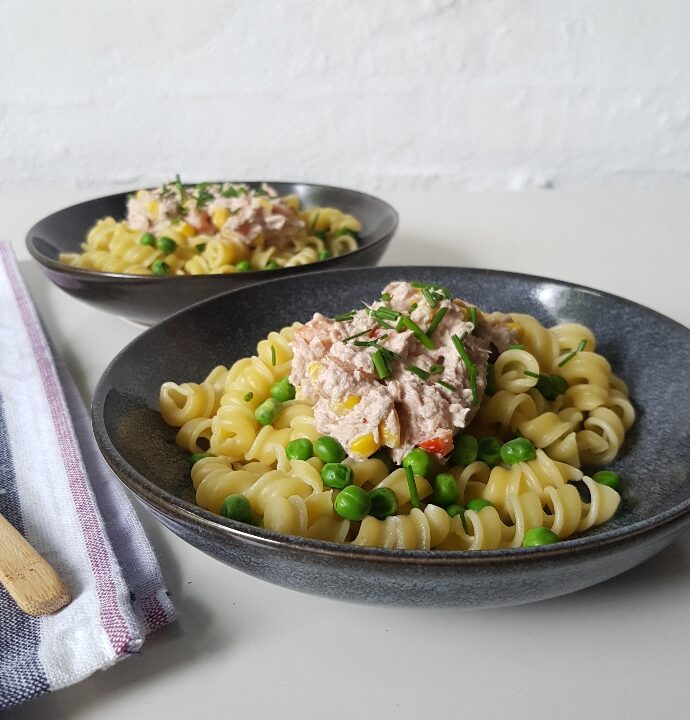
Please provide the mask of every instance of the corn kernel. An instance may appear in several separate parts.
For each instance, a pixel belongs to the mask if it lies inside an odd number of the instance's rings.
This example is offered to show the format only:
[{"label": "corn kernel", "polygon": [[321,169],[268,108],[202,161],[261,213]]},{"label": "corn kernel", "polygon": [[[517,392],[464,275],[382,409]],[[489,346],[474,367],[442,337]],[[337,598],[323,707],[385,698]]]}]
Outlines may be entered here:
[{"label": "corn kernel", "polygon": [[379,426],[379,430],[383,441],[383,444],[390,448],[394,448],[399,446],[400,442],[399,434],[392,432],[386,424],[382,422]]},{"label": "corn kernel", "polygon": [[307,371],[313,381],[315,381],[320,374],[325,368],[324,368],[323,364],[316,362],[312,362],[307,366]]},{"label": "corn kernel", "polygon": [[180,225],[180,231],[185,237],[190,238],[197,234],[197,230],[190,223],[185,222]]},{"label": "corn kernel", "polygon": [[159,207],[159,202],[156,200],[152,200],[147,203],[147,213],[152,217],[156,217],[158,213]]},{"label": "corn kernel", "polygon": [[351,449],[353,453],[367,457],[371,455],[379,449],[381,442],[375,440],[372,433],[369,433],[356,439],[351,444]]},{"label": "corn kernel", "polygon": [[224,207],[220,207],[215,210],[212,215],[212,222],[215,227],[219,230],[224,226],[229,216],[229,210]]},{"label": "corn kernel", "polygon": [[353,395],[349,395],[344,401],[340,401],[332,400],[330,404],[332,409],[336,412],[342,414],[348,410],[352,410],[361,400],[360,396]]},{"label": "corn kernel", "polygon": [[139,190],[138,192],[137,190],[135,197],[140,200],[143,199],[144,199],[145,196],[147,191],[143,190]]}]

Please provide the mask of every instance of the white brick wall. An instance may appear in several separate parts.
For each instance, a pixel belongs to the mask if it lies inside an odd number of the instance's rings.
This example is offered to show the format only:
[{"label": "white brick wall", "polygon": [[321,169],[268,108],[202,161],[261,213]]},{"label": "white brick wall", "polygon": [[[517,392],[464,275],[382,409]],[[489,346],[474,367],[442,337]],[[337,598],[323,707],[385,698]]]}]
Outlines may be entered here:
[{"label": "white brick wall", "polygon": [[685,0],[287,0],[122,0],[0,1],[0,188],[71,187],[79,188],[128,187],[155,182],[180,171],[184,179],[245,178],[300,179],[376,189],[511,189],[623,184],[641,187],[690,186],[690,4]]}]

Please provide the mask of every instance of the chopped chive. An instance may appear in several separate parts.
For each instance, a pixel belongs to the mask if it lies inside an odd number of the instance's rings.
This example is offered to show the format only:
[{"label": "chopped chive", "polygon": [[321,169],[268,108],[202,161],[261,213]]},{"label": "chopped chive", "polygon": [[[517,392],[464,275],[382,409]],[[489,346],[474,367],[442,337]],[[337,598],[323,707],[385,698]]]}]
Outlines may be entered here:
[{"label": "chopped chive", "polygon": [[418,306],[419,305],[415,302],[414,302],[409,306],[408,310],[410,313],[414,311]]},{"label": "chopped chive", "polygon": [[274,367],[276,364],[276,350],[274,345],[271,345],[271,363]]},{"label": "chopped chive", "polygon": [[369,310],[369,315],[374,318],[388,320],[397,320],[400,316],[400,312],[389,308],[382,307],[374,310]]},{"label": "chopped chive", "polygon": [[558,363],[558,367],[561,367],[567,363],[579,352],[583,351],[587,343],[586,339],[582,339],[579,343],[576,349],[572,351],[562,360]]},{"label": "chopped chive", "polygon": [[476,307],[470,307],[469,310],[469,319],[472,324],[473,324],[473,328],[472,333],[476,332],[477,326],[477,311]]},{"label": "chopped chive", "polygon": [[566,357],[558,363],[558,367],[562,367],[563,366],[567,363],[573,358],[574,358],[577,353],[577,351],[571,351],[568,355],[564,356]]},{"label": "chopped chive", "polygon": [[437,364],[430,366],[429,371],[431,374],[435,374],[443,372],[445,366],[438,364]]},{"label": "chopped chive", "polygon": [[389,293],[385,292],[381,294],[381,300],[386,302],[390,301],[391,297],[391,296]]},{"label": "chopped chive", "polygon": [[395,327],[396,332],[401,332],[404,326],[404,315],[401,315],[398,319],[398,320]]},{"label": "chopped chive", "polygon": [[353,343],[354,346],[363,347],[377,347],[377,340],[363,341],[359,340],[355,340]]},{"label": "chopped chive", "polygon": [[424,380],[429,379],[430,373],[416,366],[411,365],[406,367],[407,370]]},{"label": "chopped chive", "polygon": [[406,465],[405,469],[410,497],[412,505],[416,508],[420,508],[421,505],[413,469],[410,465]]},{"label": "chopped chive", "polygon": [[538,379],[540,376],[540,374],[528,370],[524,370],[523,373],[524,375]]},{"label": "chopped chive", "polygon": [[519,350],[524,350],[526,345],[517,343],[516,344],[512,344],[508,346],[508,350],[514,349]]},{"label": "chopped chive", "polygon": [[390,376],[390,369],[383,354],[379,348],[372,356],[372,360],[375,369],[380,380],[382,380]]},{"label": "chopped chive", "polygon": [[381,351],[383,355],[388,362],[395,360],[398,360],[402,357],[398,354],[384,347],[380,347]]},{"label": "chopped chive", "polygon": [[448,307],[441,307],[435,315],[430,324],[427,330],[427,335],[431,336],[443,319],[448,310]]},{"label": "chopped chive", "polygon": [[429,305],[433,309],[438,303],[434,296],[431,292],[428,287],[423,287],[425,288],[421,288],[422,294]]},{"label": "chopped chive", "polygon": [[433,342],[409,316],[403,316],[403,325],[409,329],[417,339],[420,342],[429,349],[435,349],[435,345]]},{"label": "chopped chive", "polygon": [[342,342],[346,344],[349,341],[371,332],[371,328],[370,328],[350,336],[343,339]]},{"label": "chopped chive", "polygon": [[380,327],[387,329],[393,329],[393,326],[392,326],[384,320],[379,318],[375,318],[376,322],[379,326]]},{"label": "chopped chive", "polygon": [[444,286],[439,285],[431,283],[413,282],[412,281],[411,286],[420,289],[425,289],[436,290],[440,291],[445,299],[449,299],[451,295],[450,291]]},{"label": "chopped chive", "polygon": [[474,405],[478,404],[477,377],[477,368],[471,360],[462,342],[466,334],[465,332],[461,338],[454,334],[451,338],[454,346],[461,357],[466,367],[470,381],[470,386],[472,394],[472,400]]},{"label": "chopped chive", "polygon": [[354,316],[356,312],[354,309],[345,313],[338,315],[334,318],[336,322],[343,322],[351,320]]},{"label": "chopped chive", "polygon": [[249,402],[253,399],[254,395],[253,392],[249,392],[245,394],[244,399],[245,402]]},{"label": "chopped chive", "polygon": [[[440,385],[449,390],[453,392],[457,392],[457,387],[445,381],[441,380],[436,380],[436,384]],[[473,395],[474,397],[474,392]]]},{"label": "chopped chive", "polygon": [[316,212],[311,221],[310,230],[314,230],[318,221],[320,216],[320,212]]},{"label": "chopped chive", "polygon": [[460,336],[459,340],[462,344],[469,333],[466,331]]}]

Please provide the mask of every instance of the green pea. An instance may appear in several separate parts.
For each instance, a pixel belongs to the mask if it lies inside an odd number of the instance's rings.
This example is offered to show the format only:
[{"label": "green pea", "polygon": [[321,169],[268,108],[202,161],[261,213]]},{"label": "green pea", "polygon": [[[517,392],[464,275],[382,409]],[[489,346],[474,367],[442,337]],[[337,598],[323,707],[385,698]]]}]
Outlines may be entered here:
[{"label": "green pea", "polygon": [[264,269],[266,270],[270,270],[277,269],[280,267],[278,263],[276,261],[272,260],[271,261],[267,263]]},{"label": "green pea", "polygon": [[432,457],[426,451],[421,448],[415,448],[403,457],[402,463],[403,467],[411,467],[413,472],[416,476],[427,477],[431,472],[433,465]]},{"label": "green pea", "polygon": [[523,540],[522,547],[533,547],[547,544],[551,544],[559,541],[559,537],[554,532],[547,528],[543,527],[534,527],[526,531]]},{"label": "green pea", "polygon": [[203,452],[201,453],[195,453],[190,456],[189,461],[190,465],[193,465],[200,460],[207,457],[217,457],[213,454],[208,452]]},{"label": "green pea", "polygon": [[252,270],[251,263],[247,260],[243,260],[238,262],[235,266],[238,272],[247,272]]},{"label": "green pea", "polygon": [[369,514],[381,520],[389,516],[397,514],[399,508],[399,504],[397,496],[393,490],[387,487],[374,488],[368,493],[371,501],[371,506]]},{"label": "green pea", "polygon": [[287,377],[280,380],[273,383],[270,388],[270,395],[274,398],[282,402],[284,402],[295,399],[296,390]]},{"label": "green pea", "polygon": [[256,525],[257,519],[250,503],[244,495],[238,494],[228,495],[224,500],[220,509],[220,514],[225,517],[230,519],[249,524]]},{"label": "green pea", "polygon": [[450,461],[451,465],[459,465],[466,466],[473,462],[477,459],[478,447],[478,442],[476,438],[469,434],[464,434],[456,437],[454,448],[450,456]]},{"label": "green pea", "polygon": [[141,245],[148,246],[154,246],[156,243],[156,239],[154,235],[150,232],[146,232],[140,237],[139,242]]},{"label": "green pea", "polygon": [[368,493],[360,487],[356,485],[349,485],[338,493],[334,501],[334,510],[343,518],[353,521],[359,521],[364,519],[371,509],[371,499]]},{"label": "green pea", "polygon": [[565,393],[567,389],[568,391],[569,385],[566,379],[561,376],[557,375],[551,375],[551,380],[556,396]]},{"label": "green pea", "polygon": [[170,274],[171,270],[170,266],[165,261],[161,260],[155,260],[151,266],[151,270],[154,275],[165,275]]},{"label": "green pea", "polygon": [[326,463],[321,470],[321,477],[325,486],[337,489],[342,489],[352,484],[352,468],[346,465],[339,463]]},{"label": "green pea", "polygon": [[162,236],[156,240],[156,247],[161,251],[167,254],[173,253],[177,249],[177,244],[175,240],[166,236]]},{"label": "green pea", "polygon": [[324,249],[320,251],[318,257],[319,261],[322,261],[328,259],[332,257],[332,255],[330,251]]},{"label": "green pea", "polygon": [[255,417],[258,423],[262,425],[270,425],[276,420],[282,409],[282,403],[274,398],[268,398],[255,409]]},{"label": "green pea", "polygon": [[619,475],[615,471],[607,470],[603,470],[595,473],[591,478],[597,483],[608,486],[617,491],[620,491],[621,487],[621,480]]},{"label": "green pea", "polygon": [[309,460],[313,455],[313,447],[311,441],[306,438],[301,438],[290,441],[286,447],[286,455],[288,459]]},{"label": "green pea", "polygon": [[340,443],[335,439],[328,436],[320,436],[314,443],[313,447],[315,455],[326,463],[339,463],[345,459],[346,455],[345,451]]},{"label": "green pea", "polygon": [[495,465],[499,463],[500,459],[500,454],[501,444],[499,440],[493,437],[485,437],[478,440],[478,446],[477,459],[489,465]]},{"label": "green pea", "polygon": [[465,511],[465,507],[461,505],[457,504],[452,504],[446,507],[446,511],[450,517],[454,517],[458,515],[464,516]]},{"label": "green pea", "polygon": [[549,375],[541,373],[535,387],[542,395],[546,400],[554,400],[561,394],[567,390],[569,386],[566,380],[562,376],[556,375]]},{"label": "green pea", "polygon": [[472,510],[477,512],[486,507],[492,506],[492,503],[490,501],[480,498],[475,498],[466,503],[466,510]]},{"label": "green pea", "polygon": [[500,456],[502,461],[507,465],[511,465],[532,460],[536,457],[536,449],[534,445],[529,439],[522,437],[518,437],[503,444],[500,449]]},{"label": "green pea", "polygon": [[440,473],[434,478],[433,485],[433,503],[439,506],[443,507],[455,504],[459,497],[459,493],[456,480],[450,473]]}]

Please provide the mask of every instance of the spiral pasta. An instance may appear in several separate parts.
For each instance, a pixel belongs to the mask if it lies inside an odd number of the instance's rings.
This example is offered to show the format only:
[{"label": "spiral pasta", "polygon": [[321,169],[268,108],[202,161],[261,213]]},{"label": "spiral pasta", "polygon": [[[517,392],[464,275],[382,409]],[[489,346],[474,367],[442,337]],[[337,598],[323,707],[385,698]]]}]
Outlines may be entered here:
[{"label": "spiral pasta", "polygon": [[[163,383],[160,393],[160,412],[166,423],[178,428],[176,443],[188,453],[212,453],[194,462],[190,471],[198,505],[218,514],[227,496],[243,495],[264,527],[281,533],[369,547],[471,551],[522,546],[530,529],[547,529],[561,540],[607,522],[617,510],[621,497],[615,489],[592,479],[582,466],[609,464],[619,452],[636,414],[625,383],[612,373],[608,361],[596,351],[596,339],[590,329],[573,322],[546,328],[529,315],[513,314],[510,322],[519,341],[497,355],[494,365],[495,390],[485,393],[474,418],[463,432],[505,443],[518,436],[533,445],[533,457],[511,464],[479,457],[465,464],[439,469],[449,473],[457,493],[456,510],[441,504],[428,478],[414,474],[414,489],[405,468],[390,468],[380,457],[348,458],[343,461],[353,485],[368,494],[384,490],[395,497],[395,511],[384,517],[367,514],[360,523],[342,518],[333,508],[340,490],[324,486],[324,461],[317,457],[298,459],[286,450],[291,441],[319,439],[312,402],[299,395],[296,399],[284,399],[271,422],[260,424],[256,408],[271,398],[277,383],[288,381],[293,361],[292,343],[301,324],[295,323],[261,339],[253,356],[237,360],[231,367],[216,366],[201,383]],[[315,230],[344,220],[333,213],[309,213],[307,220]],[[95,227],[90,242],[97,253],[109,225]],[[316,251],[316,245],[306,244],[302,250]]]}]

